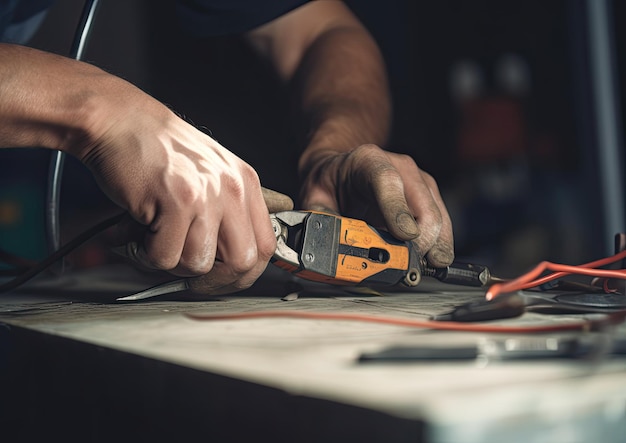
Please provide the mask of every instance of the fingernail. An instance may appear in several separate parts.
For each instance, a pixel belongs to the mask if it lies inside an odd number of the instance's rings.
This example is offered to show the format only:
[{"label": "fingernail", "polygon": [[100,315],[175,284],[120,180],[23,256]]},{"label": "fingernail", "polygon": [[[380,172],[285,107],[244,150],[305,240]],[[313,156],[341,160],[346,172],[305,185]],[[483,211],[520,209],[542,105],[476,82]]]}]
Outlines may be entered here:
[{"label": "fingernail", "polygon": [[454,252],[447,248],[440,248],[436,246],[428,252],[428,261],[432,264],[437,267],[444,267],[449,265],[453,262],[454,258]]},{"label": "fingernail", "polygon": [[404,212],[398,215],[396,219],[396,224],[399,229],[406,234],[410,236],[415,237],[419,234],[419,230],[416,222],[413,216],[408,213]]}]

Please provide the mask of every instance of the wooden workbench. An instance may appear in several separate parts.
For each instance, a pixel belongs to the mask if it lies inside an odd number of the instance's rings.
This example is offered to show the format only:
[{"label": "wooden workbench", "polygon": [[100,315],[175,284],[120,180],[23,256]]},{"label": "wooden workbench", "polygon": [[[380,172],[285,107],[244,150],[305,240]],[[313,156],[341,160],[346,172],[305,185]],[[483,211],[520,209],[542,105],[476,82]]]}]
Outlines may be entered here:
[{"label": "wooden workbench", "polygon": [[[40,279],[21,291],[2,298],[0,307],[0,352],[3,386],[1,418],[3,441],[132,441],[273,441],[488,442],[622,442],[626,433],[626,359],[600,357],[584,360],[504,361],[477,359],[441,362],[359,362],[360,355],[393,346],[467,346],[495,336],[486,334],[447,332],[358,322],[297,319],[267,319],[200,321],[186,317],[186,313],[223,313],[284,309],[306,311],[359,313],[425,319],[466,301],[482,299],[482,292],[425,281],[411,292],[390,292],[383,296],[350,293],[311,284],[295,301],[282,301],[290,281],[282,272],[269,271],[251,290],[241,294],[201,300],[174,295],[139,303],[115,303],[115,298],[146,287],[147,282],[124,269],[113,268],[72,275],[54,280]],[[526,324],[574,321],[578,316],[528,314],[501,323]]]}]

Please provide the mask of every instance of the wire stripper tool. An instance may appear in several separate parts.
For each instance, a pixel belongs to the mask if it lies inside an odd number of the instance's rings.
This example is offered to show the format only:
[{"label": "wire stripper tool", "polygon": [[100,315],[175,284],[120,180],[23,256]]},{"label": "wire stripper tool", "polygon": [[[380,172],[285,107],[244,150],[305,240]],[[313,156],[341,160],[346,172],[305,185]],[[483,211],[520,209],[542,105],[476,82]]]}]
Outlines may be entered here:
[{"label": "wire stripper tool", "polygon": [[277,248],[272,260],[273,264],[299,277],[309,280],[338,285],[348,285],[371,284],[394,285],[401,283],[409,287],[416,286],[421,280],[421,257],[410,243],[397,240],[384,231],[379,231],[362,221],[320,212],[304,211],[287,211],[269,215],[277,240]]},{"label": "wire stripper tool", "polygon": [[[386,232],[378,230],[361,220],[315,211],[285,211],[269,215],[277,241],[277,247],[271,261],[276,266],[303,279],[336,285],[367,285],[392,286],[400,284],[410,287],[418,286],[423,276],[432,277],[447,283],[480,287],[489,283],[492,279],[488,268],[479,265],[456,263],[444,268],[429,267],[426,261],[410,241],[399,241]],[[181,278],[117,300],[122,301],[134,301],[174,292],[190,289],[189,281]]]},{"label": "wire stripper tool", "polygon": [[391,236],[388,232],[375,229],[364,221],[322,212],[308,211],[286,211],[270,215],[277,241],[277,248],[272,260],[273,264],[299,277],[309,280],[337,285],[381,285],[390,286],[400,284],[410,287],[418,285],[422,276],[432,277],[446,283],[468,286],[482,287],[493,281],[488,267],[468,263],[454,262],[450,266],[438,268],[430,266],[411,241],[400,241]]}]

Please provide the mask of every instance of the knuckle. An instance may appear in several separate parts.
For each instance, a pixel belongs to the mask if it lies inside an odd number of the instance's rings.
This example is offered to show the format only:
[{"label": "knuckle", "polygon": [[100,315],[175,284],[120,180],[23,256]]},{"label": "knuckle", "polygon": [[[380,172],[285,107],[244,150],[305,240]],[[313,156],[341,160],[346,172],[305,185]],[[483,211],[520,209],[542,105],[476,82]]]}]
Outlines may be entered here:
[{"label": "knuckle", "polygon": [[195,184],[188,176],[179,175],[175,175],[170,177],[165,178],[164,190],[168,195],[161,196],[160,200],[164,203],[166,207],[179,208],[185,208],[196,202],[201,198],[202,190],[198,183]]},{"label": "knuckle", "polygon": [[396,154],[395,155],[397,159],[397,160],[400,164],[418,168],[413,157],[407,154],[403,153],[398,153]]},{"label": "knuckle", "polygon": [[214,260],[203,256],[204,257],[200,257],[192,259],[187,259],[181,258],[181,259],[178,265],[179,267],[188,273],[195,275],[201,275],[209,273],[213,268]]},{"label": "knuckle", "polygon": [[257,171],[250,165],[246,163],[244,163],[241,170],[241,173],[244,179],[247,183],[250,183],[256,185],[260,187],[260,180]]},{"label": "knuckle", "polygon": [[227,195],[230,200],[234,202],[242,202],[245,197],[245,186],[243,181],[234,177],[228,176],[223,181],[223,185]]},{"label": "knuckle", "polygon": [[383,164],[378,166],[375,170],[374,168],[373,174],[376,179],[381,180],[385,183],[391,180],[399,180],[401,179],[400,175],[397,170],[393,165],[389,164]]},{"label": "knuckle", "polygon": [[181,179],[172,192],[171,204],[173,209],[182,213],[196,211],[200,208],[206,206],[206,201],[209,196],[214,194],[214,190],[207,187],[207,184],[199,182],[195,183],[189,180]]},{"label": "knuckle", "polygon": [[390,164],[378,164],[371,172],[370,179],[369,181],[374,188],[376,192],[381,193],[388,199],[390,195],[394,195],[404,188],[404,184],[401,176],[397,170]]},{"label": "knuckle", "polygon": [[438,185],[434,177],[430,174],[422,170],[422,175],[424,180],[429,188],[434,189],[438,189]]},{"label": "knuckle", "polygon": [[243,275],[247,273],[254,268],[258,261],[257,251],[256,248],[248,248],[244,253],[240,254],[234,259],[226,263],[229,268],[231,273],[235,276]]},{"label": "knuckle", "polygon": [[177,207],[187,207],[195,203],[198,199],[199,193],[189,184],[186,183],[182,185],[177,187],[175,202]]},{"label": "knuckle", "polygon": [[364,168],[368,170],[375,169],[380,166],[385,166],[389,163],[381,149],[377,146],[373,144],[365,144],[359,146],[349,153],[345,160],[359,169]]},{"label": "knuckle", "polygon": [[238,176],[230,176],[226,178],[225,183],[231,198],[235,199],[237,201],[244,201],[250,191],[255,192],[261,192],[261,186],[259,177],[255,169],[246,163],[242,163],[240,167]]},{"label": "knuckle", "polygon": [[432,225],[433,229],[437,229],[437,235],[441,229],[443,225],[443,217],[438,207],[434,204],[429,205],[425,212],[426,217],[430,225]]},{"label": "knuckle", "polygon": [[361,161],[369,161],[372,159],[384,159],[385,157],[384,152],[377,145],[371,144],[364,144],[354,149],[350,154],[354,161],[358,162]]},{"label": "knuckle", "polygon": [[368,143],[369,144],[364,144],[357,147],[353,150],[354,155],[361,155],[368,156],[374,153],[377,153],[381,151],[381,150],[378,146],[374,144]]},{"label": "knuckle", "polygon": [[168,256],[148,256],[147,260],[150,266],[151,267],[157,270],[169,271],[174,269],[178,264],[178,259],[174,257]]},{"label": "knuckle", "polygon": [[133,219],[141,225],[146,226],[150,225],[153,221],[155,217],[154,211],[149,211],[145,210],[142,206],[131,206],[127,209],[131,215]]},{"label": "knuckle", "polygon": [[257,246],[258,250],[258,257],[260,261],[267,262],[269,261],[276,251],[276,240],[275,236],[270,236],[267,240],[263,241],[259,241]]}]

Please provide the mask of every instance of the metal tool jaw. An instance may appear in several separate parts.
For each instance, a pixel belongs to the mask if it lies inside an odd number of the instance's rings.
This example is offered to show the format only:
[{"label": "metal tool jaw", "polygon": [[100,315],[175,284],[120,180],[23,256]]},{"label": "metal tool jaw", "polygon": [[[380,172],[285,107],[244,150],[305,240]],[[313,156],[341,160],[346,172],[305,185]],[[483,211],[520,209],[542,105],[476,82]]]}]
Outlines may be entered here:
[{"label": "metal tool jaw", "polygon": [[324,283],[349,285],[372,284],[393,285],[401,283],[407,286],[415,286],[421,281],[421,258],[411,243],[397,240],[384,231],[379,231],[360,220],[314,211],[286,211],[270,215],[277,242],[277,248],[272,260],[273,264],[301,278]]}]

